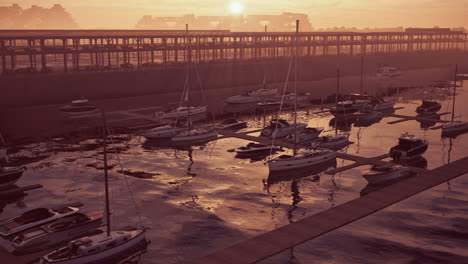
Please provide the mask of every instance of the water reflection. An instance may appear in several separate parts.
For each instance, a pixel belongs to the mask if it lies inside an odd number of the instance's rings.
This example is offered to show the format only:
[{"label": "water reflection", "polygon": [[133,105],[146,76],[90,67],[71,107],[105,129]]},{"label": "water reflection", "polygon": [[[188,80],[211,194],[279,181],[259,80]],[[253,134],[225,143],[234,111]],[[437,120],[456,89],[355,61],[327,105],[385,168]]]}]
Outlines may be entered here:
[{"label": "water reflection", "polygon": [[354,123],[358,120],[357,119],[356,117],[349,117],[351,118],[346,118],[342,119],[332,118],[329,122],[329,126],[336,129],[347,132],[351,131],[351,128],[353,124]]},{"label": "water reflection", "polygon": [[313,181],[319,181],[320,177],[318,174],[327,170],[331,168],[336,168],[337,164],[336,159],[328,162],[324,164],[316,165],[312,167],[306,168],[299,170],[279,172],[270,172],[267,181],[269,185],[284,181],[298,180],[299,179],[314,175],[313,178],[312,176]]},{"label": "water reflection", "polygon": [[[20,208],[24,208],[25,206],[24,201],[24,197],[28,195],[27,194],[26,192],[18,192],[20,193],[15,193],[11,194],[6,197],[1,197],[0,202],[0,214],[2,214],[5,207],[10,204],[16,203],[16,206]],[[17,185],[13,185],[8,189],[12,189],[19,188]]]},{"label": "water reflection", "polygon": [[[436,122],[441,120],[441,119],[440,115],[434,115],[430,116],[424,116],[424,117],[432,120],[417,120],[420,124],[420,128],[426,130],[433,126],[434,126],[439,122]],[[432,121],[433,120],[435,121]]]}]

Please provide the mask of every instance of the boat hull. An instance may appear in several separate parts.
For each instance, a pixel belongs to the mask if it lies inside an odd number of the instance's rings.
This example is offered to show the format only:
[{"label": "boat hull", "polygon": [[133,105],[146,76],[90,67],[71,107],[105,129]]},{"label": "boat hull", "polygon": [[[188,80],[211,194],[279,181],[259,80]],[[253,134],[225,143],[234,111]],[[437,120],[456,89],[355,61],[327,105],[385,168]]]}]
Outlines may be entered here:
[{"label": "boat hull", "polygon": [[336,153],[332,152],[328,152],[324,154],[317,156],[301,158],[294,158],[283,160],[276,160],[268,162],[270,172],[287,171],[287,170],[300,169],[318,165],[329,162],[332,160],[336,159]]},{"label": "boat hull", "polygon": [[367,183],[375,185],[385,183],[389,181],[409,176],[410,172],[408,168],[401,168],[390,172],[384,173],[365,173],[364,172],[363,177],[369,182]]},{"label": "boat hull", "polygon": [[[119,245],[110,249],[93,254],[74,258],[71,259],[53,260],[50,259],[45,256],[41,258],[39,264],[112,264],[117,263],[128,255],[136,253],[138,251],[145,251],[147,246],[150,243],[145,239],[145,230],[141,230],[137,231],[125,231],[128,232],[139,232],[134,234],[132,238],[125,243]],[[54,251],[47,255],[57,252]]]},{"label": "boat hull", "polygon": [[295,131],[295,130],[297,126],[297,130],[301,130],[306,128],[307,126],[307,124],[297,124],[296,126],[292,125],[291,125],[287,127],[280,127],[277,129],[273,131],[270,129],[265,129],[261,131],[261,135],[264,136],[266,136],[272,138],[285,137],[289,135]]},{"label": "boat hull", "polygon": [[395,161],[404,160],[411,160],[420,157],[428,148],[428,144],[426,144],[419,147],[411,149],[412,150],[406,151],[400,150],[396,147],[392,147],[389,154]]},{"label": "boat hull", "polygon": [[[189,112],[187,108],[183,108],[183,109],[171,111],[171,112],[164,113],[166,112],[160,112],[156,113],[156,116],[160,118],[166,119],[179,118],[183,118],[187,117]],[[205,106],[202,106],[198,107],[190,107],[190,114],[193,115],[201,114],[206,113],[207,107]]]},{"label": "boat hull", "polygon": [[5,189],[12,186],[15,183],[21,178],[25,170],[24,168],[20,168],[18,169],[14,168],[12,169],[4,172],[0,172],[0,190]]},{"label": "boat hull", "polygon": [[171,139],[172,142],[179,143],[196,143],[209,141],[213,140],[217,138],[217,133],[215,132],[208,132],[210,133],[206,133],[197,135],[190,135],[176,136],[172,138]]},{"label": "boat hull", "polygon": [[468,132],[468,123],[462,122],[461,121],[459,125],[444,125],[442,128],[442,135],[445,136],[456,135],[461,133]]},{"label": "boat hull", "polygon": [[157,139],[170,138],[176,135],[182,131],[186,130],[188,128],[177,128],[166,126],[165,127],[157,128],[152,130],[146,131],[143,135],[145,138],[150,139]]}]

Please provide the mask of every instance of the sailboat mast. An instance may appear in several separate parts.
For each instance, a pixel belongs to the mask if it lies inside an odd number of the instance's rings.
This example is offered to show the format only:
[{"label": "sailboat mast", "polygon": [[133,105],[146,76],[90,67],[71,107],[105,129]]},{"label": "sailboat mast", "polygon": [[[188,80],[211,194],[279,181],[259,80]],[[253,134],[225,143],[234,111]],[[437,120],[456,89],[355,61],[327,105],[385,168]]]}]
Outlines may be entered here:
[{"label": "sailboat mast", "polygon": [[188,132],[190,132],[191,128],[191,110],[189,92],[189,54],[190,50],[189,45],[189,41],[188,24],[186,24],[186,43],[187,47],[186,54],[186,81],[187,85],[186,90],[186,96],[187,100],[188,114],[187,120],[188,124]]},{"label": "sailboat mast", "polygon": [[297,132],[297,95],[298,97],[297,90],[297,83],[298,69],[297,64],[298,50],[298,46],[299,20],[296,20],[296,28],[295,45],[294,62],[295,60],[294,77],[294,95],[295,93],[294,100],[294,124],[295,128],[294,147],[294,155],[296,152],[297,139],[298,141]]},{"label": "sailboat mast", "polygon": [[455,112],[455,107],[456,91],[456,86],[458,70],[458,64],[456,64],[455,67],[454,85],[454,87],[453,101],[452,108],[452,115],[451,119],[452,123],[454,122]]},{"label": "sailboat mast", "polygon": [[363,71],[364,61],[364,57],[365,56],[361,55],[361,66],[360,81],[360,93],[362,97],[363,94]]},{"label": "sailboat mast", "polygon": [[[338,100],[338,96],[340,84],[340,70],[338,67],[337,72],[337,83],[336,98],[336,102],[337,106],[336,104],[337,109],[339,109],[338,104],[339,103]],[[339,133],[338,132],[337,123],[337,119],[335,116],[335,134]],[[343,106],[343,111],[345,111],[344,107],[344,103]]]},{"label": "sailboat mast", "polygon": [[108,181],[108,176],[107,155],[107,144],[106,140],[107,136],[106,137],[107,129],[106,119],[105,115],[104,110],[102,110],[103,126],[102,130],[103,150],[104,175],[105,177],[105,194],[106,212],[107,228],[107,235],[110,236],[111,229],[110,216],[111,215],[110,210],[109,194]]}]

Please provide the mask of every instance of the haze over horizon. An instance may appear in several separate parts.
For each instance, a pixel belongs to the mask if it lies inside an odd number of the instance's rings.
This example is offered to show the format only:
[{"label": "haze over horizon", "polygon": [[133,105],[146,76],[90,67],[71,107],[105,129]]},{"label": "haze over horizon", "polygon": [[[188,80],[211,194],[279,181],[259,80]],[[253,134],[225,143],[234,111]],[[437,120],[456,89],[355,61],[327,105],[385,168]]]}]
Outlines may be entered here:
[{"label": "haze over horizon", "polygon": [[[60,4],[70,12],[82,29],[116,28],[125,29],[132,29],[140,18],[145,15],[160,16],[180,16],[186,14],[193,14],[197,16],[223,16],[232,14],[236,12],[246,15],[259,15],[278,14],[286,12],[304,13],[308,15],[314,29],[332,27],[356,27],[360,28],[371,27],[432,27],[436,26],[443,27],[463,27],[468,28],[468,7],[465,0],[442,1],[438,0],[415,0],[411,1],[397,0],[377,0],[370,2],[366,0],[295,0],[291,1],[269,0],[233,0],[229,1],[211,0],[135,0],[131,1],[125,0],[82,0],[78,1],[66,0],[0,0],[2,6],[17,4],[24,8],[28,8],[32,5],[38,5],[49,8],[55,4]],[[232,7],[233,2],[237,2],[238,7]]]}]

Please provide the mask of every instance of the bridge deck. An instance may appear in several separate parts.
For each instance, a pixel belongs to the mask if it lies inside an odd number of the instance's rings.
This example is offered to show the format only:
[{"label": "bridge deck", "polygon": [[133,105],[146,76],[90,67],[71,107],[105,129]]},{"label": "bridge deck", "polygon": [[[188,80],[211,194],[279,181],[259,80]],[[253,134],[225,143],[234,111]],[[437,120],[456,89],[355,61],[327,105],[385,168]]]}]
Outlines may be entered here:
[{"label": "bridge deck", "polygon": [[419,193],[462,175],[468,173],[468,156],[449,164],[407,179],[362,197],[324,211],[301,220],[266,233],[241,242],[227,248],[218,251],[192,262],[192,264],[216,264],[220,263],[229,264],[240,264],[255,263],[274,255],[282,251],[300,244],[360,219]]}]

